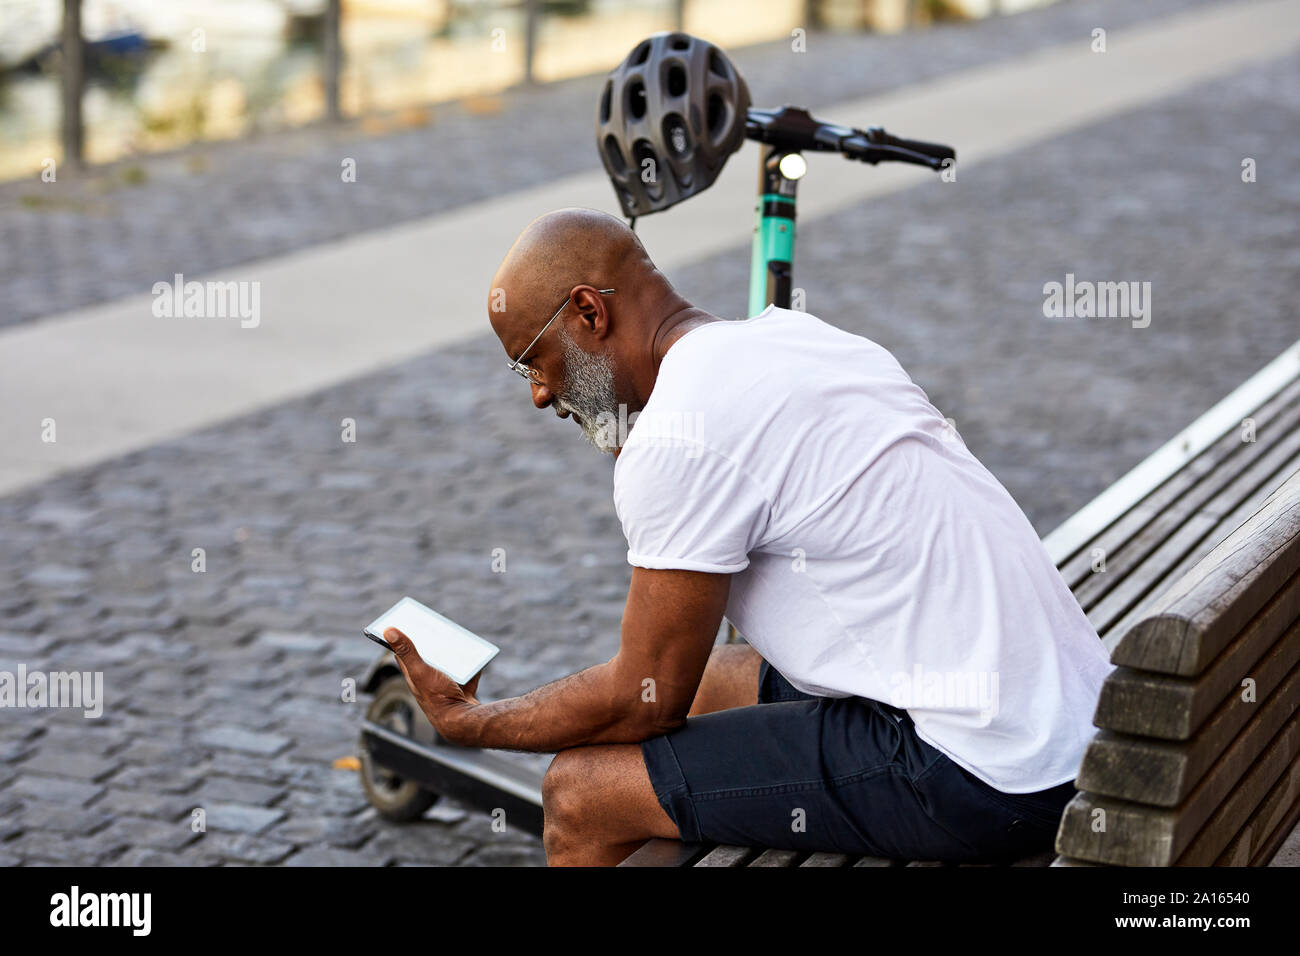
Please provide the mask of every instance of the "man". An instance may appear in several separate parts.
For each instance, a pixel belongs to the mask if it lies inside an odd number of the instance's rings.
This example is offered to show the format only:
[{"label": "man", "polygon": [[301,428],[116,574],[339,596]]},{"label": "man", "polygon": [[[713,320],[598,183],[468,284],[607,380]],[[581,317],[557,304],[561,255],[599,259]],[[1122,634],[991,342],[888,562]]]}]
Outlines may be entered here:
[{"label": "man", "polygon": [[[550,864],[616,864],[649,837],[953,861],[1000,860],[1048,849],[1085,746],[1100,685],[1110,668],[1104,649],[1020,509],[884,348],[806,314],[771,307],[746,321],[723,320],[689,304],[654,267],[635,235],[616,218],[571,208],[536,219],[516,240],[493,280],[488,316],[513,368],[528,380],[534,406],[574,420],[594,444],[615,454],[614,497],[633,568],[618,653],[608,661],[518,697],[487,704],[422,662],[399,631],[387,634],[422,709],[445,739],[468,746],[558,753],[544,780],[545,844]],[[724,612],[749,644],[714,646]]]}]

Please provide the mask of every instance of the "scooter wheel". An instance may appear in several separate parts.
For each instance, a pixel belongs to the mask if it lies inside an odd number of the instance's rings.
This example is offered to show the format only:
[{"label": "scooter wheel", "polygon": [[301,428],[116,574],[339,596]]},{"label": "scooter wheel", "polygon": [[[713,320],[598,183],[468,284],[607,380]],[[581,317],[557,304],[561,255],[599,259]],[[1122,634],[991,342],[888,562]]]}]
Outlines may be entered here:
[{"label": "scooter wheel", "polygon": [[[419,818],[439,799],[439,795],[372,763],[366,748],[362,747],[360,756],[362,785],[368,800],[381,816],[395,822],[408,822]],[[401,674],[386,678],[378,687],[366,715],[367,719],[404,735],[432,743],[438,737],[420,709]]]}]

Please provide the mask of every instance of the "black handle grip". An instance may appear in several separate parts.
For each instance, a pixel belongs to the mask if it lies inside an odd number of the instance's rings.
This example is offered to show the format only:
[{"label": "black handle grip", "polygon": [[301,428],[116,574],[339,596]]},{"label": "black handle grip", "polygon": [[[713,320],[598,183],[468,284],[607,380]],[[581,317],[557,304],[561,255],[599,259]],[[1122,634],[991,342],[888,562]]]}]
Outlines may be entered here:
[{"label": "black handle grip", "polygon": [[946,145],[915,140],[908,140],[888,134],[883,128],[873,127],[866,130],[855,131],[855,135],[843,140],[843,152],[849,157],[872,164],[884,161],[896,161],[926,166],[933,169],[941,169],[955,161],[956,154],[954,149]]},{"label": "black handle grip", "polygon": [[945,145],[914,140],[908,140],[884,134],[886,145],[899,148],[940,160],[949,159],[955,160],[955,150],[951,147]]}]

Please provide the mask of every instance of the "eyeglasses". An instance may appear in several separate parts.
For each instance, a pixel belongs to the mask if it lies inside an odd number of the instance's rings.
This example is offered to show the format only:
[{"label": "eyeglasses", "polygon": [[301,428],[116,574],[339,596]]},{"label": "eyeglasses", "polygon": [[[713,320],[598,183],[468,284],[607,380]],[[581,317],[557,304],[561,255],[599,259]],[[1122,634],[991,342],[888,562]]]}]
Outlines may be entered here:
[{"label": "eyeglasses", "polygon": [[[520,354],[518,358],[513,361],[508,361],[508,367],[531,384],[542,384],[537,372],[522,362],[522,358],[532,350],[536,343],[570,303],[572,297],[570,295],[532,341]],[[598,290],[602,295],[612,294],[615,290],[611,288]]]}]

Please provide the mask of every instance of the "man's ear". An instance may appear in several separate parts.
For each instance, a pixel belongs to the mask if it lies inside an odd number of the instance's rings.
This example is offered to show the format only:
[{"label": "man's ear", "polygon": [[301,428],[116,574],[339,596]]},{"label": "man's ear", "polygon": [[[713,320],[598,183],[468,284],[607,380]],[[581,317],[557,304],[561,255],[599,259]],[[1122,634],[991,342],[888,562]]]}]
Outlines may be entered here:
[{"label": "man's ear", "polygon": [[604,338],[609,332],[610,318],[606,299],[593,285],[583,284],[574,287],[571,294],[575,307],[578,311],[584,325],[593,336],[598,339]]}]

